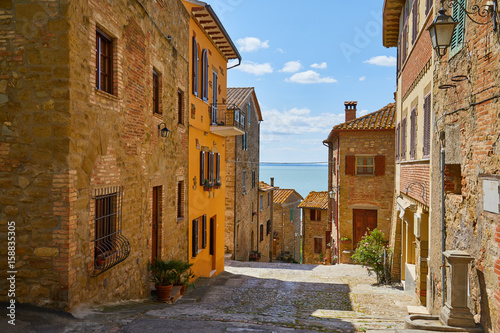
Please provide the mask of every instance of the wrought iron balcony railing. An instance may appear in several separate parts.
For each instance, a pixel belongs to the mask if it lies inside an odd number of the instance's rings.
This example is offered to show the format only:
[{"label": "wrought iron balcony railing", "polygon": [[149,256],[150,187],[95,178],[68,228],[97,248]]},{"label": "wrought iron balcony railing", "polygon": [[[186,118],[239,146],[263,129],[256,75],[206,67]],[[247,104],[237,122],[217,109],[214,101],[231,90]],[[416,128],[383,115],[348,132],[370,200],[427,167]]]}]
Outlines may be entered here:
[{"label": "wrought iron balcony railing", "polygon": [[246,122],[246,112],[242,110],[237,106],[233,104],[226,104],[218,103],[216,104],[211,104],[211,127],[234,127],[240,130],[239,134],[244,134]]}]

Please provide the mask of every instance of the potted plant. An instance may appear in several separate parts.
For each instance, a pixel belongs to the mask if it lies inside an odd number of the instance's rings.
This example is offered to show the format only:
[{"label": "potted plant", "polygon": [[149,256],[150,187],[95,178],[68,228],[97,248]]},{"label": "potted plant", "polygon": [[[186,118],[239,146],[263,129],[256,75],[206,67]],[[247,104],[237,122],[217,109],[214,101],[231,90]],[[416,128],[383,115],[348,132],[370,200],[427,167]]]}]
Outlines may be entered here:
[{"label": "potted plant", "polygon": [[216,181],[214,185],[214,186],[215,189],[219,189],[221,186],[221,182],[220,181]]},{"label": "potted plant", "polygon": [[251,251],[249,257],[249,261],[259,261],[261,257],[261,254],[257,251]]},{"label": "potted plant", "polygon": [[208,179],[204,179],[203,183],[204,191],[209,191],[213,186],[212,182],[211,184]]},{"label": "potted plant", "polygon": [[172,289],[176,276],[174,270],[176,264],[171,261],[166,261],[156,258],[154,263],[148,263],[148,269],[151,274],[151,280],[155,285],[157,292],[157,299],[160,301],[168,301],[170,298],[170,293]]},{"label": "potted plant", "polygon": [[174,267],[173,271],[175,275],[175,280],[174,285],[182,287],[180,289],[181,296],[182,294],[183,296],[185,291],[188,286],[194,286],[194,284],[189,282],[195,277],[190,268],[194,264],[178,260],[172,260]]},{"label": "potted plant", "polygon": [[352,241],[351,240],[349,237],[345,236],[344,236],[340,238],[341,243],[348,244]]}]

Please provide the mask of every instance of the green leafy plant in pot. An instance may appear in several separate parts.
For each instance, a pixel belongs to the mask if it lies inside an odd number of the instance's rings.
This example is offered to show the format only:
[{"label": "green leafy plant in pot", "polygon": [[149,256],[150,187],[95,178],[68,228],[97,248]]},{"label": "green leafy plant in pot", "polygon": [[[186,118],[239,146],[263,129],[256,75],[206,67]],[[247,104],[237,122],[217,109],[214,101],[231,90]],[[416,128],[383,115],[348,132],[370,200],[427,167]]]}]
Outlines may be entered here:
[{"label": "green leafy plant in pot", "polygon": [[168,301],[170,298],[170,293],[176,278],[175,270],[175,263],[171,260],[167,261],[156,258],[154,263],[148,263],[148,269],[151,274],[151,280],[155,285],[157,292],[157,297],[159,301]]},{"label": "green leafy plant in pot", "polygon": [[175,276],[174,285],[181,287],[180,292],[182,296],[187,288],[187,287],[194,286],[194,284],[190,282],[195,276],[190,269],[193,264],[191,263],[178,260],[171,260],[174,267],[173,271]]}]

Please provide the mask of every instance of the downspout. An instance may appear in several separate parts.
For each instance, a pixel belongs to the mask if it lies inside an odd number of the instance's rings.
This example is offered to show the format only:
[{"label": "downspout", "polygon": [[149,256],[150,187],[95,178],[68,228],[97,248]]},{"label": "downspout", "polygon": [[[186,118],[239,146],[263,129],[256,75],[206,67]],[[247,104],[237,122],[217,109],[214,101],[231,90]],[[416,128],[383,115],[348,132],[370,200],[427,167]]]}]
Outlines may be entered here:
[{"label": "downspout", "polygon": [[[340,195],[339,180],[340,179],[339,175],[340,169],[335,166],[336,170],[337,185],[336,194],[336,201],[335,206],[336,212],[335,217],[336,215],[336,222],[337,244],[337,263],[340,263],[340,250],[339,252],[340,246],[339,225],[339,199]],[[337,136],[337,159],[336,164],[341,163],[339,162],[340,156],[340,138],[341,137]]]},{"label": "downspout", "polygon": [[237,197],[236,175],[237,174],[238,162],[236,155],[237,155],[236,150],[236,137],[234,140],[235,144],[235,148],[234,159],[235,162],[234,167],[234,198],[234,205],[233,209],[234,213],[234,218],[233,225],[234,223],[233,232],[233,256],[234,254],[233,260],[236,260],[237,256],[237,211],[236,207]]},{"label": "downspout", "polygon": [[446,246],[445,245],[445,192],[444,188],[445,184],[445,163],[444,132],[440,132],[441,150],[441,210],[441,249],[442,253],[441,258],[441,273],[442,295],[442,307],[444,307],[446,298],[446,285],[445,280],[446,276],[445,265],[445,258],[444,254]]},{"label": "downspout", "polygon": [[270,210],[269,212],[271,224],[270,227],[269,248],[269,262],[272,262],[273,252],[273,242],[274,224],[274,220],[273,216],[274,210],[274,177],[270,177],[271,183],[272,188],[271,192],[270,205]]}]

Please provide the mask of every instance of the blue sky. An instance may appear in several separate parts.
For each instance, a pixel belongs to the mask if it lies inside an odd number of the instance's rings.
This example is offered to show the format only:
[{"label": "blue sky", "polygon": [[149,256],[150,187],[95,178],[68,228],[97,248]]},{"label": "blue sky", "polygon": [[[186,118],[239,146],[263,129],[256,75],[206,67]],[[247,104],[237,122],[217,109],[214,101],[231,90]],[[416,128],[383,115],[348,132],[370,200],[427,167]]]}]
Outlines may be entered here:
[{"label": "blue sky", "polygon": [[243,57],[242,65],[228,71],[228,87],[255,87],[264,120],[261,124],[261,162],[327,162],[327,148],[321,144],[333,126],[344,121],[344,101],[358,101],[358,116],[375,111],[394,101],[396,86],[395,72],[396,54],[395,48],[388,49],[382,46],[382,11],[383,1],[361,0],[355,3],[346,1],[327,0],[302,1],[298,0],[209,0],[209,4],[213,7]]}]

